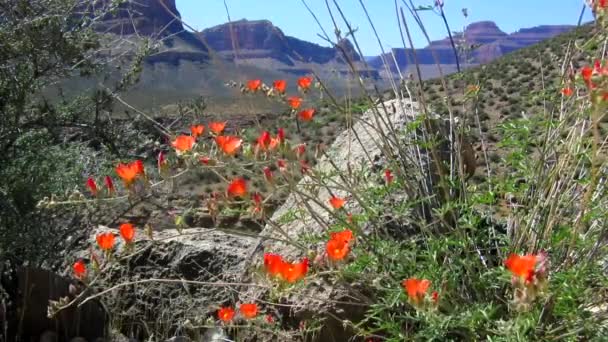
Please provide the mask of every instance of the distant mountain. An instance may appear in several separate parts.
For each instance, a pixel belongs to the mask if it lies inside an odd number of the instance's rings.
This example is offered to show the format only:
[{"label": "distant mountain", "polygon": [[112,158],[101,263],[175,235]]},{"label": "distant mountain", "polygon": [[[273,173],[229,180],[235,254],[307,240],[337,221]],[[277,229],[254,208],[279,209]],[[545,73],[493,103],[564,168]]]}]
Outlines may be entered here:
[{"label": "distant mountain", "polygon": [[[120,4],[116,10],[107,14],[95,23],[95,29],[100,32],[126,36],[139,36],[163,39],[165,43],[161,52],[155,55],[148,62],[156,62],[165,61],[175,63],[178,59],[193,60],[203,62],[208,59],[208,49],[194,34],[185,30],[180,20],[180,14],[176,7],[175,0],[163,0],[166,10],[159,0],[139,0],[135,1],[126,1]],[[96,0],[94,1],[83,1],[82,9],[90,11],[97,9],[109,8],[113,0]],[[184,52],[181,56],[178,52]]]},{"label": "distant mountain", "polygon": [[[240,63],[261,65],[285,72],[296,74],[306,74],[321,65],[341,73],[347,72],[348,67],[345,62],[344,53],[353,61],[357,63],[362,60],[350,41],[345,39],[339,42],[336,48],[322,46],[285,35],[280,28],[276,27],[269,20],[261,20],[251,21],[244,19],[216,26],[204,30],[198,36],[208,47],[227,60],[234,61]],[[372,69],[367,70],[370,77],[378,77],[377,72]],[[364,65],[358,64],[359,70],[365,70]]]},{"label": "distant mountain", "polygon": [[[469,24],[463,33],[454,35],[454,41],[461,46],[465,46],[468,50],[467,54],[460,53],[460,62],[465,66],[471,66],[487,63],[506,54],[540,42],[571,30],[575,26],[561,25],[551,26],[547,25],[523,29],[511,34],[504,33],[493,21],[483,21]],[[426,48],[416,49],[416,56],[420,65],[435,65],[434,53],[441,64],[448,65],[454,65],[456,61],[449,39],[449,37],[441,40],[431,42]],[[389,64],[393,72],[397,72],[397,65],[402,72],[414,63],[411,49],[398,48],[391,50],[397,62],[396,66],[391,55],[380,56],[370,60],[370,65],[377,69],[383,68],[383,57]]]}]

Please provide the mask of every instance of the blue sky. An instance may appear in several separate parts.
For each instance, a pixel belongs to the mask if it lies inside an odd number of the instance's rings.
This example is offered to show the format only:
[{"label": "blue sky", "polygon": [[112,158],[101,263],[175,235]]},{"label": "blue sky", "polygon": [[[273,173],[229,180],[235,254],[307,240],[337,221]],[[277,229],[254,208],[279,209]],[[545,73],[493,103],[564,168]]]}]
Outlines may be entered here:
[{"label": "blue sky", "polygon": [[[584,0],[444,0],[446,12],[452,31],[461,31],[468,23],[484,20],[493,20],[505,32],[510,33],[522,28],[540,25],[569,24],[576,25]],[[326,46],[326,42],[317,36],[321,31],[300,0],[226,0],[230,16],[233,21],[245,18],[249,20],[267,19],[280,28],[285,34]],[[199,30],[227,22],[228,18],[223,0],[176,0],[177,7],[186,23]],[[393,47],[402,47],[394,6],[394,0],[363,0],[380,36],[385,49]],[[380,49],[358,0],[337,0],[352,26],[359,28],[356,35],[365,56],[380,54]],[[446,36],[446,32],[439,16],[431,12],[424,12],[422,16],[432,40],[440,39]],[[328,34],[333,34],[333,26],[325,4],[325,0],[305,0],[318,17]],[[417,29],[413,34],[416,47],[424,47],[426,43],[421,33]],[[413,0],[415,5],[431,5],[434,0]],[[587,8],[584,22],[592,19],[590,12]],[[462,8],[467,8],[469,15],[466,19],[462,13]],[[345,26],[340,19],[339,25],[343,32]],[[339,15],[334,11],[337,21]],[[402,0],[397,0],[400,5]]]}]

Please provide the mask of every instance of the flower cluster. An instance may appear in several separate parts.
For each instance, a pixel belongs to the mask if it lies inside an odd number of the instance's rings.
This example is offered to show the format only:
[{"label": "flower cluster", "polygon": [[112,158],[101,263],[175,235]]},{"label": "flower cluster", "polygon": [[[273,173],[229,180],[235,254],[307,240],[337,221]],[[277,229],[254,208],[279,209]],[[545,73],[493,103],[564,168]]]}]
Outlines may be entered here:
[{"label": "flower cluster", "polygon": [[[240,317],[246,320],[250,320],[255,318],[258,316],[259,310],[258,305],[254,303],[243,303],[239,305],[238,310]],[[218,319],[225,323],[229,323],[229,322],[233,321],[237,313],[233,307],[227,306],[225,307],[221,307],[217,312]]]},{"label": "flower cluster", "polygon": [[280,279],[289,283],[294,283],[304,278],[308,271],[309,261],[306,257],[295,263],[284,260],[283,257],[277,254],[265,253],[264,256],[264,266],[268,274],[272,277]]},{"label": "flower cluster", "polygon": [[439,295],[437,291],[433,291],[429,298],[428,294],[428,290],[431,285],[431,281],[427,279],[409,278],[402,281],[402,285],[408,296],[410,303],[416,308],[420,309],[431,306],[432,307],[437,307],[439,300]]},{"label": "flower cluster", "polygon": [[[115,244],[115,234],[112,232],[103,232],[96,235],[95,239],[98,247],[109,256]],[[136,229],[134,225],[130,223],[124,223],[119,226],[119,233],[127,247],[131,247],[134,241]],[[81,259],[79,259],[71,266],[75,277],[84,281],[87,274],[87,270],[85,262]],[[91,250],[91,258],[96,269],[99,267],[99,260],[95,253]]]},{"label": "flower cluster", "polygon": [[527,255],[512,254],[506,259],[504,263],[507,269],[513,274],[512,279],[512,283],[514,287],[514,300],[515,308],[520,311],[527,310],[537,297],[545,291],[547,286],[548,272],[548,257],[546,252],[542,251],[537,254],[525,254]]},{"label": "flower cluster", "polygon": [[352,231],[348,229],[339,232],[335,232],[330,234],[330,238],[326,245],[326,251],[327,255],[330,260],[335,262],[344,260],[350,251],[350,247],[354,239]]}]

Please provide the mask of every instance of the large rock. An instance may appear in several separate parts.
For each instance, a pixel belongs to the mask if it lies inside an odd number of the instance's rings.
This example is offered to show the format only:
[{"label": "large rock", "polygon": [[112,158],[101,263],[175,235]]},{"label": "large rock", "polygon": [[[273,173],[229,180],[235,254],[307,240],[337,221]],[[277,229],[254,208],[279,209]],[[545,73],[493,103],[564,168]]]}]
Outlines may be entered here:
[{"label": "large rock", "polygon": [[[343,183],[341,176],[347,176],[362,165],[368,166],[383,155],[385,145],[379,132],[401,131],[406,123],[413,118],[418,107],[406,101],[391,100],[377,107],[376,111],[368,110],[353,127],[352,132],[348,130],[339,135],[329,149],[327,155],[321,158],[314,171],[332,174],[326,182]],[[318,182],[307,176],[299,181],[297,188],[308,196],[291,193],[281,207],[272,214],[271,222],[282,222],[284,217],[290,213],[299,212],[298,219],[288,221],[280,226],[280,231],[272,224],[267,225],[261,233],[258,244],[251,247],[248,253],[253,256],[251,269],[262,268],[263,252],[276,253],[291,261],[296,261],[306,256],[301,249],[284,240],[296,240],[305,234],[327,234],[327,227],[335,221],[327,204],[330,197],[327,187],[318,186]],[[352,291],[358,284],[345,285],[338,283],[333,283],[331,279],[319,276],[315,276],[306,280],[306,285],[290,292],[283,301],[291,307],[289,313],[284,313],[286,317],[293,314],[295,321],[304,320],[313,316],[325,318],[324,327],[316,339],[319,341],[332,340],[347,341],[353,334],[342,324],[342,320],[356,321],[361,318],[365,311],[364,298]],[[239,298],[244,302],[263,298],[268,294],[264,288],[250,288]],[[352,199],[347,206],[348,211],[354,213],[360,212],[361,208]],[[324,250],[324,244],[312,246],[312,254],[321,255]],[[244,274],[244,281],[256,281],[255,273]],[[345,192],[333,190],[334,195],[345,196]]]}]

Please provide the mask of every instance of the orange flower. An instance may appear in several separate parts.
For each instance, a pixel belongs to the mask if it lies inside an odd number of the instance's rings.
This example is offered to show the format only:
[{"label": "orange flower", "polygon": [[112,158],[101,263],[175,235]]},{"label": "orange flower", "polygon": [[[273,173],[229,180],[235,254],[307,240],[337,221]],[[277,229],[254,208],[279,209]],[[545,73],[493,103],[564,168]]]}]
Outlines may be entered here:
[{"label": "orange flower", "polygon": [[283,159],[278,159],[277,161],[277,165],[279,169],[280,172],[285,172],[287,168],[287,162]]},{"label": "orange flower", "polygon": [[257,304],[253,303],[244,303],[240,305],[239,309],[242,315],[247,319],[250,319],[255,318],[258,312],[258,308]]},{"label": "orange flower", "polygon": [[273,83],[273,87],[277,92],[281,94],[285,93],[287,84],[288,83],[284,80],[275,80]]},{"label": "orange flower", "polygon": [[269,253],[265,253],[264,256],[264,265],[267,273],[273,276],[279,275],[284,266],[284,262],[281,256],[276,254]]},{"label": "orange flower", "polygon": [[270,133],[267,131],[263,131],[257,139],[257,147],[263,150],[267,148],[269,145],[272,139]]},{"label": "orange flower", "polygon": [[384,177],[387,185],[392,183],[394,176],[392,174],[391,170],[387,169],[384,173]]},{"label": "orange flower", "polygon": [[330,239],[326,245],[326,251],[329,258],[334,261],[339,261],[345,258],[349,251],[349,245],[345,240],[341,239]]},{"label": "orange flower", "polygon": [[143,162],[138,160],[127,164],[119,163],[115,169],[117,174],[124,182],[126,187],[129,187],[132,182],[141,174],[143,174]]},{"label": "orange flower", "polygon": [[332,196],[329,200],[330,205],[335,209],[339,209],[343,207],[346,202],[346,200],[342,198],[336,196]]},{"label": "orange flower", "polygon": [[112,195],[115,191],[115,190],[112,178],[109,176],[105,176],[104,180],[105,182],[106,188],[108,192],[109,195]]},{"label": "orange flower", "polygon": [[587,66],[586,66],[581,69],[581,74],[583,78],[586,82],[588,82],[590,81],[593,74],[593,70],[591,67]]},{"label": "orange flower", "polygon": [[138,174],[145,176],[145,172],[144,165],[142,160],[137,160],[132,163],[133,165],[134,163],[133,167],[137,173]]},{"label": "orange flower", "polygon": [[418,302],[423,299],[427,291],[431,284],[430,280],[424,279],[410,278],[403,281],[402,285],[406,291],[410,299],[417,303]]},{"label": "orange flower", "polygon": [[262,205],[263,200],[262,195],[256,192],[252,194],[252,199],[254,203],[254,207],[253,209],[254,213],[259,213],[263,211],[263,203]]},{"label": "orange flower", "polygon": [[209,129],[214,133],[217,135],[221,134],[224,130],[227,123],[228,122],[210,122],[208,125]]},{"label": "orange flower", "polygon": [[201,136],[204,132],[205,126],[201,124],[197,125],[194,125],[190,127],[191,133],[192,136],[196,138],[196,137]]},{"label": "orange flower", "polygon": [[262,81],[259,79],[256,79],[252,80],[248,80],[246,84],[247,90],[251,91],[252,92],[259,90],[262,85]]},{"label": "orange flower", "polygon": [[272,172],[270,168],[271,167],[266,166],[263,170],[264,176],[267,182],[271,183],[273,178]]},{"label": "orange flower", "polygon": [[281,269],[281,275],[286,282],[293,283],[304,278],[307,272],[308,268],[308,258],[304,258],[298,263],[284,262]]},{"label": "orange flower", "polygon": [[529,279],[534,275],[537,262],[537,256],[533,254],[529,254],[522,256],[515,254],[511,254],[504,263],[505,265],[513,274],[522,278]]},{"label": "orange flower", "polygon": [[244,178],[237,178],[232,181],[229,185],[227,189],[227,192],[228,196],[233,197],[243,197],[246,195],[247,191],[247,184]]},{"label": "orange flower", "polygon": [[277,137],[281,143],[282,142],[285,140],[285,133],[284,129],[279,127],[277,130]]},{"label": "orange flower", "polygon": [[127,244],[132,243],[135,233],[135,228],[132,224],[128,223],[124,223],[120,225],[119,229],[121,237],[122,237]]},{"label": "orange flower", "polygon": [[107,233],[101,233],[96,236],[96,240],[99,247],[103,250],[109,250],[113,248],[114,242],[114,234],[110,232],[105,232]]},{"label": "orange flower", "polygon": [[292,96],[287,98],[288,105],[293,109],[295,110],[299,108],[301,106],[302,100],[300,97],[294,96]]},{"label": "orange flower", "polygon": [[300,158],[305,153],[306,149],[306,145],[307,144],[303,143],[298,145],[294,148],[294,150],[298,158]]},{"label": "orange flower", "polygon": [[433,291],[431,297],[434,304],[437,304],[439,300],[439,293],[437,291]]},{"label": "orange flower", "polygon": [[195,141],[195,137],[193,136],[184,135],[180,135],[171,143],[174,148],[179,152],[185,152],[191,150],[194,145]]},{"label": "orange flower", "polygon": [[258,91],[262,84],[262,81],[258,79],[254,79],[256,80],[251,80],[247,81],[247,89],[252,92]]},{"label": "orange flower", "polygon": [[221,321],[225,322],[229,322],[233,319],[235,312],[233,308],[229,307],[221,307],[218,311],[218,317]]},{"label": "orange flower", "polygon": [[87,180],[86,184],[89,189],[89,190],[93,196],[97,196],[98,192],[97,184],[93,178],[89,177]]},{"label": "orange flower", "polygon": [[225,154],[231,155],[235,154],[240,147],[242,143],[242,139],[239,138],[235,136],[217,136],[215,139],[216,143]]},{"label": "orange flower", "polygon": [[74,263],[73,266],[73,271],[76,278],[83,279],[86,274],[86,266],[84,262],[80,259]]},{"label": "orange flower", "polygon": [[330,233],[330,239],[333,240],[344,241],[345,243],[349,243],[352,241],[353,237],[353,232],[349,229],[345,229],[345,230],[338,232],[334,232]]},{"label": "orange flower", "polygon": [[311,84],[312,84],[313,78],[309,76],[303,76],[305,77],[300,77],[297,82],[299,89],[306,91],[310,88]]},{"label": "orange flower", "polygon": [[314,108],[311,108],[300,111],[298,114],[299,118],[303,121],[311,121],[315,112],[315,110]]},{"label": "orange flower", "polygon": [[573,91],[572,88],[568,87],[563,87],[561,91],[562,95],[569,97],[573,95]]}]

